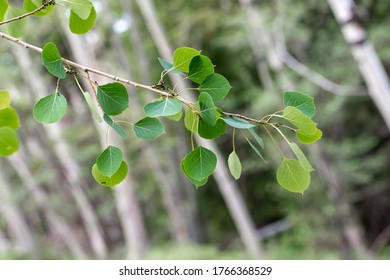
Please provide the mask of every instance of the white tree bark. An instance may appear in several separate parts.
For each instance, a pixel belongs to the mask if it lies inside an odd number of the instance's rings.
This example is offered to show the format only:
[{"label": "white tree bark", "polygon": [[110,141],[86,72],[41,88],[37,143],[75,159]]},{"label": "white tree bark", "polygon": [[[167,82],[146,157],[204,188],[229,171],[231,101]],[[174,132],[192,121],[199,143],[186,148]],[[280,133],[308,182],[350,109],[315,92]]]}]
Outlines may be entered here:
[{"label": "white tree bark", "polygon": [[[246,207],[237,185],[230,175],[225,161],[216,145],[213,141],[208,141],[199,138],[198,141],[201,145],[211,149],[217,155],[218,163],[213,176],[216,181],[218,186],[225,201],[247,252],[251,257],[257,259],[263,256],[259,241],[256,235],[255,227]],[[148,29],[162,57],[169,60],[173,53],[171,46],[167,40],[162,26],[159,22],[154,6],[153,1],[149,0],[136,0],[137,3],[140,9]],[[174,84],[178,84],[178,91],[190,87],[187,83],[178,83],[179,79],[176,74],[171,76],[171,78]],[[187,93],[186,98],[194,100],[194,97],[191,98]]]},{"label": "white tree bark", "polygon": [[354,1],[352,0],[327,0],[337,20],[341,26],[341,29],[346,41],[350,45],[352,54],[357,63],[362,76],[367,85],[371,97],[376,105],[388,128],[390,131],[390,84],[388,76],[371,42],[367,38],[366,32],[363,27],[359,22]]}]

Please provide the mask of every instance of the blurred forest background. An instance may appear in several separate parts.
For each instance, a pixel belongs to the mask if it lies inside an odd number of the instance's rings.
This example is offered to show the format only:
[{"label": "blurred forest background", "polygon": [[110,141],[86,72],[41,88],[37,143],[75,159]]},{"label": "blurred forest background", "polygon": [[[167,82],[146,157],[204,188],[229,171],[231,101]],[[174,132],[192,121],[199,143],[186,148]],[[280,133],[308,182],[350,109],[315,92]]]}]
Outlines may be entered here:
[{"label": "blurred forest background", "polygon": [[[237,152],[243,162],[243,175],[237,182],[226,171],[226,164],[220,166],[207,185],[196,190],[180,171],[180,161],[190,149],[190,137],[181,122],[165,121],[167,133],[153,142],[141,141],[130,132],[126,140],[114,140],[126,152],[125,159],[129,165],[129,177],[113,190],[96,184],[90,173],[92,165],[105,146],[105,128],[96,123],[72,79],[62,82],[59,90],[70,102],[67,114],[58,124],[43,126],[33,120],[32,111],[35,101],[55,90],[56,81],[42,66],[39,54],[0,39],[0,88],[10,90],[13,105],[19,113],[22,127],[18,131],[21,144],[19,152],[7,158],[0,158],[0,259],[242,259],[255,258],[278,259],[388,259],[390,255],[390,140],[389,127],[370,96],[370,89],[359,61],[352,55],[353,48],[372,43],[384,69],[390,72],[390,2],[382,0],[356,0],[354,13],[359,16],[368,40],[355,44],[347,44],[329,1],[255,0],[169,0],[114,0],[109,1],[93,1],[97,11],[97,20],[93,30],[82,36],[69,34],[65,9],[56,8],[56,15],[26,18],[24,41],[42,47],[45,42],[52,41],[56,43],[62,55],[81,64],[149,85],[157,83],[162,69],[157,58],[162,57],[169,60],[175,48],[185,46],[201,49],[217,66],[216,71],[228,78],[233,88],[221,106],[224,110],[258,118],[282,108],[282,96],[285,90],[300,91],[314,97],[317,108],[315,119],[323,133],[323,139],[310,147],[302,146],[317,171],[312,174],[312,184],[303,196],[288,192],[277,184],[275,176],[281,157],[268,137],[264,135],[266,165],[251,149],[242,137],[236,137]],[[136,121],[142,117],[142,105],[156,96],[145,91],[129,88],[131,105],[121,118]],[[230,131],[212,144],[226,161],[232,146]],[[9,1],[14,5],[21,5],[22,1]]]}]

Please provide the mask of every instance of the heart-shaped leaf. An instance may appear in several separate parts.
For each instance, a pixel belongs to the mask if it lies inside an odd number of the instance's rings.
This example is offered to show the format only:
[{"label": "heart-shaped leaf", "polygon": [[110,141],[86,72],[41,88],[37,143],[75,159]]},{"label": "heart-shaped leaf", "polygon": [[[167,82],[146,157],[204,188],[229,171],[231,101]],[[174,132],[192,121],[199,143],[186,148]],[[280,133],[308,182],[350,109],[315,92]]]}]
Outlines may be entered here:
[{"label": "heart-shaped leaf", "polygon": [[66,76],[66,74],[63,62],[61,56],[57,47],[53,42],[48,42],[43,48],[41,56],[42,58],[43,64],[49,73],[58,78],[64,79]]},{"label": "heart-shaped leaf", "polygon": [[157,118],[153,118],[147,117],[143,119],[142,119],[136,123],[133,126],[136,136],[142,139],[151,140],[153,140],[165,133],[165,130],[163,124]]},{"label": "heart-shaped leaf", "polygon": [[119,168],[121,164],[122,160],[123,157],[122,152],[119,148],[113,146],[109,146],[107,149],[100,154],[96,162],[98,168],[100,172],[101,173],[105,176],[111,177]]},{"label": "heart-shaped leaf", "polygon": [[64,96],[58,93],[53,93],[39,100],[36,104],[33,110],[33,113],[35,120],[43,124],[48,124],[55,123],[63,117],[66,112],[67,108],[67,102]]},{"label": "heart-shaped leaf", "polygon": [[126,88],[120,83],[115,82],[113,83],[109,83],[104,85],[98,86],[97,91],[97,95],[98,101],[104,113],[108,115],[118,115],[124,111],[128,106],[129,101],[128,100],[128,93]]}]

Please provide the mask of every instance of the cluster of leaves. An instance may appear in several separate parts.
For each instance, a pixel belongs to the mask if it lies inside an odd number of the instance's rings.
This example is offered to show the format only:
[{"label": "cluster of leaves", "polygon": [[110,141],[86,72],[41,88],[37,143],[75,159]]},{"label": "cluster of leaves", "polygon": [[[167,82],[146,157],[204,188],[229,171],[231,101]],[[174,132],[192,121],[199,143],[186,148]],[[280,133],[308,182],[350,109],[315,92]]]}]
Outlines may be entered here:
[{"label": "cluster of leaves", "polygon": [[[195,148],[194,141],[194,133],[205,139],[215,139],[224,134],[228,126],[233,128],[233,150],[228,159],[229,170],[235,179],[239,179],[242,171],[240,159],[235,148],[234,139],[236,130],[241,131],[251,148],[264,160],[261,151],[264,147],[263,140],[255,130],[262,127],[274,141],[270,130],[275,131],[287,142],[295,158],[285,156],[281,148],[277,147],[283,159],[277,171],[277,181],[289,191],[303,193],[310,184],[310,173],[314,170],[302,151],[296,143],[290,141],[281,129],[286,128],[295,132],[298,141],[304,144],[310,144],[320,139],[322,134],[313,120],[315,109],[313,98],[297,92],[285,92],[284,97],[284,109],[259,119],[254,119],[236,114],[227,113],[215,105],[226,97],[231,88],[227,79],[214,71],[215,66],[209,58],[196,49],[185,47],[176,49],[171,62],[158,58],[163,69],[159,83],[151,87],[162,96],[144,106],[145,117],[135,123],[114,119],[129,107],[129,96],[126,88],[122,83],[116,82],[99,85],[90,81],[93,94],[84,91],[77,79],[78,71],[65,64],[56,45],[50,41],[42,49],[42,62],[47,71],[58,79],[55,91],[38,101],[34,107],[33,114],[35,119],[42,124],[51,124],[57,122],[65,115],[67,108],[67,99],[57,91],[61,80],[66,78],[68,74],[74,78],[97,122],[104,122],[122,137],[127,137],[126,131],[117,123],[126,123],[132,126],[134,135],[145,140],[153,140],[165,133],[165,128],[159,118],[163,117],[175,121],[183,119],[184,125],[191,133],[192,151],[185,156],[181,163],[181,170],[196,187],[205,185],[217,166],[217,157],[212,151],[200,145]],[[123,181],[129,171],[120,148],[109,145],[108,139],[106,149],[100,154],[92,168],[92,175],[99,184],[109,187],[113,187]],[[9,93],[1,90],[0,109],[1,119],[7,119],[0,122],[1,141],[7,141],[8,145],[0,153],[7,155],[17,150],[17,141],[15,130],[19,125],[17,114],[9,105]],[[86,0],[57,0],[70,9],[70,29],[77,34],[87,32],[93,25],[96,13],[92,4]],[[191,89],[196,92],[197,101],[193,103],[187,101],[173,88],[168,87],[164,79],[168,73],[175,73],[197,85]],[[27,12],[40,10],[33,15],[45,15],[53,11],[54,1],[45,0],[40,3],[36,0],[28,0],[23,3]],[[0,20],[17,16],[6,0],[0,0]],[[183,104],[186,109],[183,118]]]},{"label": "cluster of leaves", "polygon": [[10,93],[6,90],[0,90],[0,156],[8,156],[12,154],[18,150],[19,144],[16,132],[16,129],[20,127],[19,117],[16,111],[10,105],[11,100]]},{"label": "cluster of leaves", "polygon": [[[24,0],[23,5],[23,9],[10,5],[7,0],[0,0],[0,21],[11,19],[29,13],[39,10],[32,15],[37,16],[45,16],[51,14],[55,9],[55,7],[64,7],[70,10],[69,21],[69,27],[71,31],[76,34],[83,34],[88,32],[94,25],[96,17],[96,11],[93,5],[90,1],[86,0]],[[5,25],[5,31],[13,37],[21,37],[24,31],[26,22],[20,20],[11,22]]]}]

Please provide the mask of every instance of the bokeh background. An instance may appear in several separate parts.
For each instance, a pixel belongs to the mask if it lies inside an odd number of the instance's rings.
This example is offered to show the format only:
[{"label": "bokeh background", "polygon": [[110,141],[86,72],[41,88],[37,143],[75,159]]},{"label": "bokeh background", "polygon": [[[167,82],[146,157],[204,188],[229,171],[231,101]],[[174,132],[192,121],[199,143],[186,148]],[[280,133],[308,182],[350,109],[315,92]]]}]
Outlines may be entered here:
[{"label": "bokeh background", "polygon": [[[63,56],[83,64],[148,85],[157,84],[162,70],[157,57],[170,60],[175,48],[185,46],[201,49],[216,65],[216,71],[227,77],[233,87],[229,95],[220,105],[224,110],[258,118],[282,108],[284,90],[299,91],[314,97],[317,107],[315,119],[324,136],[317,144],[302,147],[315,167],[310,188],[303,195],[290,193],[277,184],[275,175],[282,158],[265,133],[265,164],[237,133],[236,148],[243,165],[243,175],[237,182],[223,169],[203,187],[197,190],[186,180],[179,167],[181,160],[190,149],[190,135],[182,123],[164,120],[167,133],[153,142],[142,141],[131,134],[131,127],[124,127],[130,136],[122,142],[111,133],[112,140],[125,151],[125,159],[129,165],[129,177],[113,190],[97,185],[90,173],[91,167],[105,146],[106,127],[96,124],[72,77],[61,82],[59,91],[67,97],[69,104],[68,112],[59,123],[45,126],[36,123],[31,114],[36,101],[55,90],[56,81],[42,66],[39,54],[7,41],[0,39],[0,88],[10,90],[12,97],[12,106],[18,111],[22,126],[18,131],[20,151],[9,157],[0,159],[0,259],[217,259],[388,259],[390,255],[390,160],[390,139],[389,128],[371,98],[372,88],[367,86],[369,77],[361,71],[372,56],[360,62],[351,53],[365,44],[372,44],[386,83],[390,69],[390,1],[364,0],[355,1],[353,24],[366,32],[367,40],[360,44],[348,44],[330,6],[331,1],[253,0],[169,0],[113,0],[109,1],[93,1],[98,14],[94,29],[85,35],[73,35],[68,31],[66,9],[56,6],[56,15],[26,18],[24,41],[41,47],[48,41],[55,42]],[[117,119],[135,122],[142,117],[142,105],[156,97],[146,91],[130,89],[130,109]],[[225,161],[232,148],[232,130],[213,143]],[[383,87],[379,94],[390,95],[390,90]],[[9,1],[13,5],[21,5],[23,1]],[[85,90],[91,90],[82,78]]]}]

